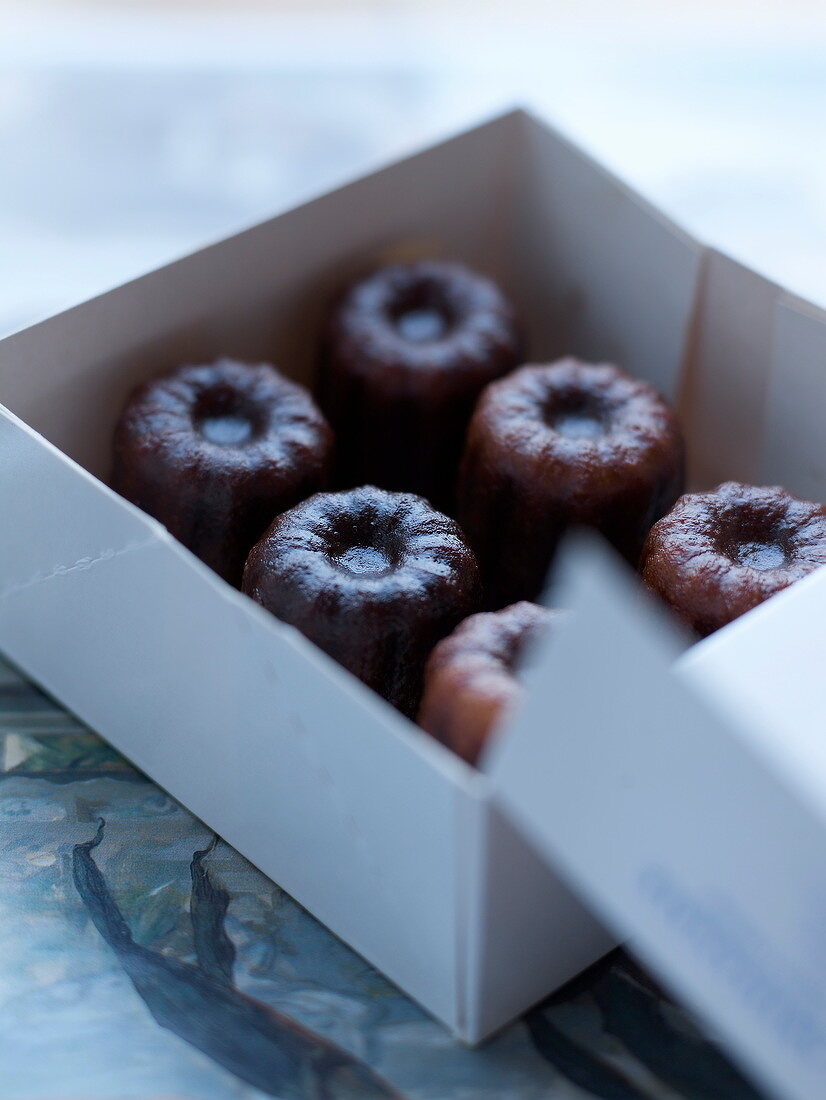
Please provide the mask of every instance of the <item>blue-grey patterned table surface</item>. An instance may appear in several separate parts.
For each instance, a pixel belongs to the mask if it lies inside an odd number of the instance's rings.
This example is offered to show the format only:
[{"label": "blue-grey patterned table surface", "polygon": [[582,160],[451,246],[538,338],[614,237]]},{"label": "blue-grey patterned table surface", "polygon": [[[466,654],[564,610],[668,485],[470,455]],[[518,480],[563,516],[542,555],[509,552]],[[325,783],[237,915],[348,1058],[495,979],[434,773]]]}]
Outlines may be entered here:
[{"label": "blue-grey patterned table surface", "polygon": [[[675,2],[647,8],[643,23],[628,20],[628,5],[591,4],[580,23],[557,12],[551,25],[475,21],[470,51],[467,25],[399,20],[262,22],[257,15],[185,21],[184,15],[63,2],[40,21],[32,3],[0,4],[0,331],[8,331],[239,226],[504,101],[527,97],[548,109],[639,185],[706,236],[821,300],[826,231],[826,150],[820,137],[826,93],[822,20],[795,36],[791,5],[774,3],[775,25],[754,16],[708,33],[701,20],[708,6]],[[690,1023],[621,953],[613,956],[480,1051],[466,1051],[261,875],[72,718],[3,665],[0,680],[0,1092],[4,1100],[111,1100],[122,1097],[334,1097],[400,1094],[420,1099],[579,1097],[737,1100],[755,1095]]]},{"label": "blue-grey patterned table surface", "polygon": [[615,953],[480,1050],[468,1051],[266,878],[91,732],[6,665],[0,663],[0,1095],[6,1100],[112,1100],[123,1097],[187,1097],[199,1100],[405,1097],[411,1100],[528,1100],[597,1097],[607,1100],[755,1100],[756,1095],[682,1011],[673,1005],[621,951]]}]

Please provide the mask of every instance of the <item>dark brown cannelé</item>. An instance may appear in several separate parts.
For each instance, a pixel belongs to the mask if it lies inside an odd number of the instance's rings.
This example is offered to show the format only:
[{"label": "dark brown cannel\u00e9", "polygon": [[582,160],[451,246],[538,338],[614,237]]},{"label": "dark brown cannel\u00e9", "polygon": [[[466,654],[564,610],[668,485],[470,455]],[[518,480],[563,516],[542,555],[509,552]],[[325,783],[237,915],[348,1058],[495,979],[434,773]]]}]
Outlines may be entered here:
[{"label": "dark brown cannel\u00e9", "polygon": [[658,594],[690,627],[702,636],[712,633],[826,563],[826,508],[819,504],[801,500],[779,487],[758,487],[727,481],[711,492],[687,494],[650,530],[641,559],[643,578],[650,589]]},{"label": "dark brown cannel\u00e9", "polygon": [[547,629],[555,613],[532,603],[522,601],[496,612],[479,613],[468,618],[435,647],[426,665],[424,693],[417,721],[426,730],[469,763],[476,764],[481,753],[508,712],[512,711],[522,696],[519,667],[527,646]]},{"label": "dark brown cannel\u00e9", "polygon": [[345,486],[370,482],[388,489],[414,492],[426,497],[436,508],[453,508],[456,473],[469,417],[482,387],[519,365],[521,344],[512,307],[498,288],[489,280],[456,263],[429,261],[387,266],[347,289],[334,310],[327,329],[322,365],[320,395],[321,404],[337,432],[339,482]]},{"label": "dark brown cannel\u00e9", "polygon": [[249,364],[224,358],[212,364],[183,366],[138,387],[130,397],[115,430],[112,487],[158,520],[180,541],[231,584],[239,584],[248,551],[277,514],[325,486],[332,467],[333,433],[308,392],[267,364]]},{"label": "dark brown cannel\u00e9", "polygon": [[250,554],[244,574],[243,590],[284,622],[292,624],[337,661],[406,714],[414,715],[419,702],[425,660],[435,644],[479,606],[480,584],[477,564],[455,521],[433,510],[422,497],[366,487],[342,492],[317,494],[279,517]]},{"label": "dark brown cannel\u00e9", "polygon": [[488,386],[480,398],[469,427],[459,486],[459,519],[478,557],[486,587],[486,605],[495,608],[522,599],[537,598],[561,534],[573,524],[597,528],[635,566],[649,527],[670,508],[684,487],[684,447],[675,417],[654,388],[610,364],[589,364],[570,358],[547,365],[529,365]]}]

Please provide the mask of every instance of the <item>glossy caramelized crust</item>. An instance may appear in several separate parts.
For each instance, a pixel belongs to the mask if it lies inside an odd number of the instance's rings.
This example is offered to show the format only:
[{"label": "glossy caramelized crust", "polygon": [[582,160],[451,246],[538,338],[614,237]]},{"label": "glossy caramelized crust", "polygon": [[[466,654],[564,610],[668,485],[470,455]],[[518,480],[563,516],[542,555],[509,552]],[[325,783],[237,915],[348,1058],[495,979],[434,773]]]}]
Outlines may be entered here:
[{"label": "glossy caramelized crust", "polygon": [[318,494],[279,517],[249,555],[243,579],[243,590],[279,618],[291,624],[361,680],[408,715],[414,714],[420,697],[424,663],[432,647],[478,606],[480,582],[477,564],[455,521],[433,510],[420,496],[385,491],[369,486],[343,492]]},{"label": "glossy caramelized crust", "polygon": [[420,493],[438,508],[453,505],[456,476],[464,435],[476,398],[487,383],[514,368],[519,363],[521,343],[512,307],[494,283],[457,263],[430,261],[387,266],[348,288],[329,321],[322,373],[322,405],[339,435],[340,481],[345,485],[371,482],[386,488]]},{"label": "glossy caramelized crust", "polygon": [[118,492],[163,523],[174,536],[230,583],[239,584],[246,555],[276,514],[326,485],[332,464],[333,434],[307,390],[281,375],[273,366],[222,359],[212,364],[183,366],[138,387],[132,394],[115,429],[112,485]]},{"label": "glossy caramelized crust", "polygon": [[641,560],[643,579],[689,626],[705,637],[826,563],[826,507],[798,499],[780,487],[758,487],[727,481],[711,492],[684,495],[652,529],[646,541]]},{"label": "glossy caramelized crust", "polygon": [[496,607],[521,599],[534,599],[539,593],[561,534],[571,525],[580,524],[599,529],[635,566],[648,529],[673,503],[683,487],[684,449],[676,419],[654,388],[609,364],[589,364],[570,358],[548,365],[529,365],[488,386],[480,398],[469,427],[459,486],[459,518],[481,564],[489,606]]},{"label": "glossy caramelized crust", "polygon": [[435,647],[426,665],[424,694],[417,723],[469,763],[474,764],[507,712],[514,708],[523,693],[517,674],[526,647],[546,630],[555,613],[532,603],[522,601],[496,612],[481,613],[469,617]]}]

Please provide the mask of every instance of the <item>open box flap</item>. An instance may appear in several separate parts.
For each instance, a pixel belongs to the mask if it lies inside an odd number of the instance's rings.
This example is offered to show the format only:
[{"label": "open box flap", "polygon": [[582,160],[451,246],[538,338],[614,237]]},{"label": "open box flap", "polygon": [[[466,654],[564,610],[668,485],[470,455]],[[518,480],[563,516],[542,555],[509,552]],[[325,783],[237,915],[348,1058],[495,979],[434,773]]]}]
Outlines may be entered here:
[{"label": "open box flap", "polygon": [[682,640],[619,561],[594,540],[581,538],[568,544],[554,601],[574,611],[533,663],[527,700],[487,764],[501,804],[614,929],[692,1007],[725,1038],[734,1057],[780,1096],[808,1100],[821,1095],[826,1065],[826,992],[820,979],[826,959],[826,816],[768,761],[763,742],[732,718],[736,701],[722,678],[706,688],[701,670],[681,666]]}]

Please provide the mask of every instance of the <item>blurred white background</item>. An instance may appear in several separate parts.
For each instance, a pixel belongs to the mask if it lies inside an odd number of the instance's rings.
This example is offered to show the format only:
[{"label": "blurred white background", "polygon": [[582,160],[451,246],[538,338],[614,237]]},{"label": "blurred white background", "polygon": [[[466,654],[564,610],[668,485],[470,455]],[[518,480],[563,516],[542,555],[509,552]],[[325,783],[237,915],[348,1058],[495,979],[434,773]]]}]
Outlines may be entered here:
[{"label": "blurred white background", "polygon": [[697,234],[822,305],[826,302],[826,3],[800,0],[731,3],[700,0],[539,2],[535,0],[379,0],[354,5],[340,0],[257,3],[203,2],[9,3],[0,4],[0,332],[28,323],[479,117],[520,100],[537,107]]}]

